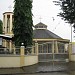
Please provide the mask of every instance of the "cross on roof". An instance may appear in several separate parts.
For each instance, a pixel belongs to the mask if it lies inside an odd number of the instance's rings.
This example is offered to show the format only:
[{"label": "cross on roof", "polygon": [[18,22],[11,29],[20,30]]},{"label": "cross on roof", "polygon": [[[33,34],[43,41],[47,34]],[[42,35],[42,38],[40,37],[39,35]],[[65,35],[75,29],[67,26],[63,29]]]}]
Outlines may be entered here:
[{"label": "cross on roof", "polygon": [[39,19],[40,19],[40,23],[41,22],[41,18],[42,20],[41,15]]},{"label": "cross on roof", "polygon": [[12,9],[12,6],[11,5],[8,7],[9,11],[13,10]]}]

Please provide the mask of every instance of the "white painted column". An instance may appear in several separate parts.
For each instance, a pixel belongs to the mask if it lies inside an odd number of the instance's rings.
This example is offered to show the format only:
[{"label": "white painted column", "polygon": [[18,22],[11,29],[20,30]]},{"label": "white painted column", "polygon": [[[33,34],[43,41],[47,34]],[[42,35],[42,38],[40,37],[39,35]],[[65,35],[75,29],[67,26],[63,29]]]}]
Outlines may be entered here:
[{"label": "white painted column", "polygon": [[54,39],[52,42],[52,50],[53,62],[53,67],[54,65],[54,61],[55,57],[54,52],[55,48],[54,47]]},{"label": "white painted column", "polygon": [[10,33],[12,33],[12,14],[10,14]]},{"label": "white painted column", "polygon": [[6,39],[5,41],[4,39],[4,45],[5,49],[4,49],[6,52],[7,43]]},{"label": "white painted column", "polygon": [[4,48],[4,39],[2,39],[2,45]]},{"label": "white painted column", "polygon": [[58,53],[58,44],[56,40],[55,43],[55,52]]},{"label": "white painted column", "polygon": [[5,15],[3,15],[3,33],[5,33]]},{"label": "white painted column", "polygon": [[49,53],[48,50],[48,44],[46,44],[47,48],[47,53]]},{"label": "white painted column", "polygon": [[9,46],[9,50],[11,54],[12,51],[12,41],[10,39]]},{"label": "white painted column", "polygon": [[42,47],[42,53],[44,53],[43,49],[43,45],[41,45]]},{"label": "white painted column", "polygon": [[52,43],[52,52],[54,55],[54,40]]},{"label": "white painted column", "polygon": [[7,32],[7,14],[5,14],[5,24],[4,22],[5,26],[5,35]]}]

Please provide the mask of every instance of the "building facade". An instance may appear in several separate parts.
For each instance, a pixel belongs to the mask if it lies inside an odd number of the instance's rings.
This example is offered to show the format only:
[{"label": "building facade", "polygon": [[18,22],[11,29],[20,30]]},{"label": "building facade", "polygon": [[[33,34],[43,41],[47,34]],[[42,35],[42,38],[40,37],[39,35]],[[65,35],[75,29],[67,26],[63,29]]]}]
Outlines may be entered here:
[{"label": "building facade", "polygon": [[13,44],[11,39],[13,36],[12,28],[13,24],[13,13],[11,12],[7,12],[3,13],[3,33],[4,34],[0,35],[2,38],[2,46],[6,48],[8,48],[8,49],[11,53],[12,47],[13,49]]},{"label": "building facade", "polygon": [[[62,38],[52,32],[47,29],[47,25],[44,24],[40,22],[40,24],[39,22],[36,26],[35,24],[35,29],[33,31],[33,43],[34,45],[36,41],[38,43],[38,47],[39,53],[64,53],[68,52],[68,47],[67,47],[69,43],[69,40],[65,39]],[[0,35],[3,39],[3,41],[2,46],[6,48],[8,48],[9,51],[12,52],[12,48],[14,48],[15,47],[13,41],[12,43],[12,38],[14,35],[12,31],[13,23],[13,13],[11,12],[6,12],[4,13],[3,14],[3,33],[4,34]]]}]

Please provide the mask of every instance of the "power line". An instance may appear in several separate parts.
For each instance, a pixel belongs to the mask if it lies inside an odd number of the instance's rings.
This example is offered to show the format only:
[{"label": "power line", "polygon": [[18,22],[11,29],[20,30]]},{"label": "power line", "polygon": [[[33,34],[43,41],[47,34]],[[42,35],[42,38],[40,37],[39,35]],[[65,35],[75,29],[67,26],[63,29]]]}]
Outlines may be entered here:
[{"label": "power line", "polygon": [[60,20],[53,30],[54,32],[55,30],[60,23],[62,21]]},{"label": "power line", "polygon": [[[60,24],[61,20],[58,22],[58,24],[54,27],[53,31],[55,31],[55,29],[57,29],[58,25]],[[40,15],[36,15],[34,16],[35,19],[35,16],[37,16],[39,20],[40,19],[40,22],[41,22],[41,19],[43,19],[42,17],[40,17]],[[53,20],[53,23],[56,19],[54,17],[51,17],[52,20]],[[43,16],[48,18],[51,18],[49,16]],[[40,17],[40,18],[39,18]]]}]

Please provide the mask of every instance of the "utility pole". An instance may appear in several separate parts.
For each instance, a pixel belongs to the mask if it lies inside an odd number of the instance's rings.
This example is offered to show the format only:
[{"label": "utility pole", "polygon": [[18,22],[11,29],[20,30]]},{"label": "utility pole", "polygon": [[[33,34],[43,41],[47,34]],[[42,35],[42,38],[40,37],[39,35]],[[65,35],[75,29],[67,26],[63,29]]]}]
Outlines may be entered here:
[{"label": "utility pole", "polygon": [[72,24],[71,26],[71,44],[72,42]]}]

